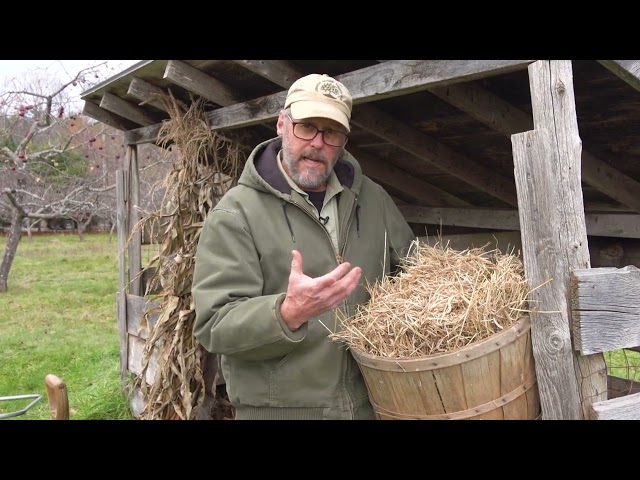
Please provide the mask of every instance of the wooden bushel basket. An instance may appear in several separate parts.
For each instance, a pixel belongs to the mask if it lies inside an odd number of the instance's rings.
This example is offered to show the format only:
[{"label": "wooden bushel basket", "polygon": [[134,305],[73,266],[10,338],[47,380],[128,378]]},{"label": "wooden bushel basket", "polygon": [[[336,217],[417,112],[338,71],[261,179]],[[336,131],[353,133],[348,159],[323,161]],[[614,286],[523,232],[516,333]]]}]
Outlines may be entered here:
[{"label": "wooden bushel basket", "polygon": [[522,317],[510,327],[485,339],[450,353],[407,359],[376,357],[352,349],[353,354],[363,374],[377,418],[381,420],[444,420],[451,419],[534,420],[540,418],[541,412],[530,333],[530,320],[528,315]]}]

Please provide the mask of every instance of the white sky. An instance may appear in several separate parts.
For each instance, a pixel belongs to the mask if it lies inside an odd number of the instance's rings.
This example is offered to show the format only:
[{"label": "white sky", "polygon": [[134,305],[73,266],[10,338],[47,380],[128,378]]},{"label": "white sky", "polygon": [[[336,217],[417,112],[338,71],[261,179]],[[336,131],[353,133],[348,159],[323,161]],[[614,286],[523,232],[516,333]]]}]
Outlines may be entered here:
[{"label": "white sky", "polygon": [[21,78],[27,75],[31,72],[38,71],[45,72],[49,75],[58,75],[62,81],[67,81],[74,77],[80,70],[107,62],[104,66],[101,67],[101,71],[106,78],[116,74],[141,60],[0,60],[0,85],[2,85],[11,78]]}]

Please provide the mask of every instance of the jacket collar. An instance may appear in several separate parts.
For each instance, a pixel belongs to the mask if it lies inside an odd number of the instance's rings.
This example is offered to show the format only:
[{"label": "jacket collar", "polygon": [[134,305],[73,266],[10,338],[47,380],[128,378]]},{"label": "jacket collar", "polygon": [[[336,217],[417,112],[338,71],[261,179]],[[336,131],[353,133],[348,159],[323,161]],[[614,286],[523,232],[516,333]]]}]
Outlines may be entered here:
[{"label": "jacket collar", "polygon": [[[257,146],[250,158],[248,163],[250,164],[253,156],[253,163],[256,173],[270,186],[276,190],[284,194],[290,195],[292,189],[281,172],[277,165],[277,155],[282,146],[282,139],[278,137]],[[346,156],[352,159],[353,157],[343,154],[334,167],[334,171],[338,179],[343,186],[351,189],[354,184],[356,173],[356,167],[349,161],[342,158]]]}]

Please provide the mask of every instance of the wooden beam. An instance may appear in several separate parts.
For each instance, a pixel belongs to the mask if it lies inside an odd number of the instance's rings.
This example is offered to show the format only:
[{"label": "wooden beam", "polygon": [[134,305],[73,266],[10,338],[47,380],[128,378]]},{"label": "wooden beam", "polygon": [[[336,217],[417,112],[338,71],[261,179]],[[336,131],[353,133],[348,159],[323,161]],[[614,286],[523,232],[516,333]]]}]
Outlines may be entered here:
[{"label": "wooden beam", "polygon": [[85,100],[83,108],[83,114],[107,125],[122,131],[126,131],[132,128],[135,128],[137,124],[127,119],[108,111],[93,103]]},{"label": "wooden beam", "polygon": [[142,251],[141,249],[142,231],[138,223],[142,217],[142,213],[140,209],[140,190],[139,171],[138,152],[137,145],[128,145],[126,148],[126,167],[128,190],[127,206],[128,230],[126,237],[128,239],[129,293],[133,295],[145,295],[141,290]]},{"label": "wooden beam", "polygon": [[151,105],[167,113],[168,109],[160,99],[168,94],[164,90],[140,78],[133,78],[128,89],[127,94],[141,102]]},{"label": "wooden beam", "polygon": [[390,115],[371,105],[362,105],[352,119],[352,123],[390,142],[421,160],[427,162],[493,196],[512,206],[517,206],[517,197],[513,181],[498,174],[496,170],[475,162],[418,130],[400,122]]},{"label": "wooden beam", "polygon": [[541,402],[545,419],[589,419],[591,404],[606,399],[607,388],[606,365],[602,354],[583,356],[573,350],[568,290],[570,271],[589,267],[589,253],[580,178],[581,144],[578,129],[573,84],[571,60],[536,61],[529,66],[529,74],[534,124],[535,130],[513,135],[512,140],[525,273],[532,290],[530,303],[535,307],[531,313],[532,341]]},{"label": "wooden beam", "polygon": [[[534,60],[461,60],[453,62],[449,60],[395,60],[367,67],[335,77],[349,89],[355,105],[381,99],[404,95],[427,89],[432,86],[456,83],[494,76],[526,68]],[[287,90],[218,109],[208,113],[209,125],[214,129],[236,128],[256,124],[275,119],[283,106],[287,94]]]},{"label": "wooden beam", "polygon": [[128,227],[129,223],[128,214],[129,188],[127,170],[121,168],[116,171],[116,213],[118,246],[119,284],[119,288],[116,294],[117,308],[117,323],[119,335],[119,356],[120,362],[119,369],[121,382],[123,386],[127,378],[126,376],[128,357],[127,310],[126,296],[128,291],[129,281],[129,272],[127,267],[128,251],[126,247],[126,243],[128,236]]},{"label": "wooden beam", "polygon": [[[415,156],[420,159],[428,162],[494,196],[513,206],[517,205],[515,187],[511,180],[498,177],[494,171],[463,157],[447,147],[431,139],[427,136],[392,117],[381,110],[371,105],[359,106],[359,110],[352,117],[352,124],[369,131]],[[290,86],[289,79],[299,77],[302,73],[283,62],[277,64],[267,61],[238,61],[248,68],[285,87]],[[433,193],[440,197],[439,204],[429,200],[428,204],[443,206],[455,205],[464,206],[470,204],[441,190],[436,193],[430,185],[432,191],[426,195],[434,200]],[[414,196],[418,189],[414,187]],[[286,75],[280,75],[284,70]],[[415,179],[412,183],[416,184]]]},{"label": "wooden beam", "polygon": [[[440,87],[431,88],[430,92],[503,135],[508,136],[531,129],[533,124],[531,115],[518,109],[501,98],[475,84],[467,83]],[[582,156],[582,178],[584,182],[637,212],[640,212],[640,183],[584,150]]]},{"label": "wooden beam", "polygon": [[485,209],[473,208],[469,209],[457,208],[431,207],[422,207],[410,205],[400,207],[401,212],[406,220],[410,223],[455,226],[486,229],[509,230],[520,230],[518,211],[517,209]]},{"label": "wooden beam", "polygon": [[[400,208],[406,220],[412,223],[455,226],[485,229],[508,230],[520,230],[520,222],[518,209],[490,209],[474,208],[470,209],[438,207],[425,207],[409,205]],[[585,218],[588,235],[623,238],[640,238],[640,215],[633,213],[586,213]]]},{"label": "wooden beam", "polygon": [[238,64],[270,81],[275,84],[283,88],[288,89],[294,81],[304,74],[292,66],[289,61],[275,60],[233,60]]},{"label": "wooden beam", "polygon": [[627,266],[623,268],[595,268],[574,270],[571,275],[571,304],[574,333],[574,348],[584,355],[600,352],[606,352],[640,345],[640,307],[638,303],[640,296],[640,270],[634,266]]},{"label": "wooden beam", "polygon": [[101,108],[116,114],[133,122],[139,125],[146,126],[157,123],[157,119],[148,114],[145,110],[113,94],[106,92],[103,96],[100,105]]},{"label": "wooden beam", "polygon": [[124,137],[125,144],[129,145],[149,143],[156,143],[162,124],[158,123],[153,125],[148,126],[130,130],[125,132]]},{"label": "wooden beam", "polygon": [[430,184],[417,178],[413,175],[394,166],[367,152],[361,150],[356,147],[348,147],[347,149],[360,163],[364,173],[373,179],[394,187],[420,202],[430,205],[461,206],[470,206],[469,203]]},{"label": "wooden beam", "polygon": [[[413,176],[381,160],[377,157],[350,145],[348,151],[357,158],[361,165],[365,174],[380,182],[402,190],[409,196],[421,203],[429,205],[460,206],[470,206],[469,203],[442,190],[426,182],[417,179]],[[236,60],[235,62],[284,88],[288,89],[293,82],[304,74],[285,61],[249,60]]]},{"label": "wooden beam", "polygon": [[598,62],[604,66],[617,76],[627,83],[635,89],[640,91],[640,60],[598,60]]},{"label": "wooden beam", "polygon": [[[513,135],[514,158],[520,205],[519,212],[522,224],[523,252],[527,280],[532,294],[530,304],[535,307],[531,313],[532,340],[543,415],[545,420],[578,420],[582,418],[579,389],[575,376],[570,327],[564,296],[563,273],[564,261],[556,262],[557,250],[563,248],[550,230],[551,225],[564,220],[559,212],[549,209],[555,197],[552,191],[560,185],[546,185],[542,179],[542,170],[559,161],[553,154],[550,135],[544,130],[539,130]],[[550,214],[535,222],[537,208]],[[552,284],[539,289],[551,280]],[[555,176],[548,171],[549,179]]]},{"label": "wooden beam", "polygon": [[242,100],[231,88],[209,75],[183,62],[176,60],[170,60],[167,64],[163,78],[167,79],[179,86],[219,105],[224,106],[234,105]]}]

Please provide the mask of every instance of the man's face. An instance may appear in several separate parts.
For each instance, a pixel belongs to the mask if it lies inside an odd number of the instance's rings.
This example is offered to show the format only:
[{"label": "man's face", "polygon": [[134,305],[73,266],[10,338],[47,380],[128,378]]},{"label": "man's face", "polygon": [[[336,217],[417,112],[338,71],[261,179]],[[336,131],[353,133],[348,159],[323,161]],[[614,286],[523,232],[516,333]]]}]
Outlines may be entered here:
[{"label": "man's face", "polygon": [[[301,188],[308,191],[325,191],[327,180],[344,147],[336,147],[325,144],[323,136],[320,132],[312,140],[303,140],[295,136],[293,132],[293,124],[289,116],[281,111],[277,124],[277,133],[282,136],[283,166],[285,170],[297,185]],[[322,118],[310,118],[300,122],[308,125],[312,125],[321,130],[330,129],[346,133],[344,127],[333,120]]]}]

